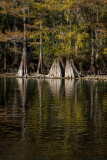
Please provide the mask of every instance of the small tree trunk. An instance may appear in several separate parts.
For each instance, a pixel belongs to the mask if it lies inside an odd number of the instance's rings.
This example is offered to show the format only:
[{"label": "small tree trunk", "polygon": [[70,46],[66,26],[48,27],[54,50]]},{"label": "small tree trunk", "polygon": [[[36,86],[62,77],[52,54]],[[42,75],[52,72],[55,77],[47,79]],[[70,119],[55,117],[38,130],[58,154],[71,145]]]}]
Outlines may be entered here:
[{"label": "small tree trunk", "polygon": [[8,48],[7,43],[7,41],[5,47],[4,60],[4,71],[6,71],[7,67],[7,60],[6,56],[7,52],[7,46]]},{"label": "small tree trunk", "polygon": [[99,54],[98,53],[98,48],[96,49],[95,60],[95,73],[98,74],[99,74],[99,70],[98,59]]},{"label": "small tree trunk", "polygon": [[[18,60],[17,47],[17,41],[16,43],[17,39],[16,37],[14,41],[14,46],[15,58],[13,64],[16,65],[18,65]],[[14,17],[14,30],[16,33],[17,29],[17,17],[15,12]],[[17,7],[17,5],[16,0],[12,0],[14,5],[14,9],[18,8]],[[16,66],[14,66],[14,67],[15,67]]]},{"label": "small tree trunk", "polygon": [[[94,37],[93,33],[93,29],[91,29],[91,59],[90,72],[91,74],[95,74],[95,70],[94,59],[94,39],[93,35]],[[92,21],[91,19],[93,25],[93,7],[92,9]]]},{"label": "small tree trunk", "polygon": [[4,71],[6,71],[6,52],[4,55]]},{"label": "small tree trunk", "polygon": [[[98,34],[98,28],[97,26],[96,35],[96,45],[97,49],[96,47],[95,61],[95,73],[98,74],[99,74],[99,67],[98,63],[99,51],[98,47],[99,47]],[[99,20],[98,10],[98,6],[97,9],[97,15],[96,20],[97,18],[97,24]]]},{"label": "small tree trunk", "polygon": [[[30,63],[32,60],[32,46],[30,44],[29,48],[29,52],[30,58],[29,56]],[[29,1],[28,10],[28,15],[30,15],[30,3]],[[30,24],[30,17],[28,17],[28,24]],[[32,39],[30,38],[29,40],[31,44],[32,40]],[[31,33],[31,29],[30,27],[30,31]],[[33,70],[34,70],[34,69],[33,68]]]},{"label": "small tree trunk", "polygon": [[21,61],[20,66],[18,71],[17,76],[21,77],[24,76],[24,77],[28,76],[27,65],[27,59],[26,61],[27,56],[27,52],[26,39],[27,39],[26,36],[26,21],[25,12],[25,8],[24,11],[24,39],[23,48],[23,52]]},{"label": "small tree trunk", "polygon": [[[17,39],[15,39],[14,42],[14,46],[15,58],[13,64],[14,62],[14,68],[16,64],[18,68],[18,60],[17,47],[17,41],[16,43]],[[17,31],[16,24],[16,16],[14,16],[14,25],[15,33]]]},{"label": "small tree trunk", "polygon": [[93,34],[93,30],[91,28],[91,60],[90,71],[93,73],[95,73],[94,58],[94,45]]},{"label": "small tree trunk", "polygon": [[[39,74],[43,73],[43,55],[42,42],[42,33],[40,33],[40,54],[38,66],[37,73]],[[42,21],[40,24],[40,31],[42,28]]]}]

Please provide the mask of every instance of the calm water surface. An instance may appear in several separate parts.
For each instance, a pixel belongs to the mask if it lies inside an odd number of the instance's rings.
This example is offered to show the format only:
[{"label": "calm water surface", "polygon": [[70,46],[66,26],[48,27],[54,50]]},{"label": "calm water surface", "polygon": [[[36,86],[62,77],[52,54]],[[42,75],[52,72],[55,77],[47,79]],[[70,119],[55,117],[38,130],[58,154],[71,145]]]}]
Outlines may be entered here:
[{"label": "calm water surface", "polygon": [[92,159],[97,160],[102,160],[107,159],[107,81],[75,80],[49,80],[21,79],[5,79],[1,78],[0,81],[0,160],[88,160]]}]

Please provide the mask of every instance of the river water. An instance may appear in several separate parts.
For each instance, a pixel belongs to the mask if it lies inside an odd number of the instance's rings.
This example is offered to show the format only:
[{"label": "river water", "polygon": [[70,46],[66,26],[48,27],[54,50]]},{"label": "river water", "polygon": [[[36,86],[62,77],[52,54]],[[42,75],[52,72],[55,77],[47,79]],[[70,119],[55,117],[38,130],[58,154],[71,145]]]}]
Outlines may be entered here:
[{"label": "river water", "polygon": [[91,160],[89,159],[98,160],[103,160],[107,159],[107,81],[89,80],[66,80],[54,79],[46,80],[24,79],[17,79],[1,78],[0,81],[0,160]]}]

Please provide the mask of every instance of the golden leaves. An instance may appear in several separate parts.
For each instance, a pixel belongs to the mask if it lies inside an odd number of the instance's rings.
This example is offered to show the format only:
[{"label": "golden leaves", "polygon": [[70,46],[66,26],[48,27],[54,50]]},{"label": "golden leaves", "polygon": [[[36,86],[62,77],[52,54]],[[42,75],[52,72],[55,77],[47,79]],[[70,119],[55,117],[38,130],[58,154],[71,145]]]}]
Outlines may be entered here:
[{"label": "golden leaves", "polygon": [[4,42],[16,39],[21,38],[23,38],[24,37],[23,32],[17,31],[18,32],[10,31],[5,31],[5,34],[0,32],[0,41],[3,42]]},{"label": "golden leaves", "polygon": [[107,54],[107,48],[104,48],[104,52],[102,53]]}]

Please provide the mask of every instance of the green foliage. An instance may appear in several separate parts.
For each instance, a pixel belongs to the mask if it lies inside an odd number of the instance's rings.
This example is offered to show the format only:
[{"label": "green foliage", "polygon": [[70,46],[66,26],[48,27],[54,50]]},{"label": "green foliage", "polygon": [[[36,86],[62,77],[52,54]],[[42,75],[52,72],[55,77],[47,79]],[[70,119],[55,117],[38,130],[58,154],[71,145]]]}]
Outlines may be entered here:
[{"label": "green foliage", "polygon": [[[105,1],[98,0],[98,2],[95,0],[89,3],[84,0],[76,1],[78,0],[49,0],[41,1],[43,0],[38,1],[30,0],[25,1],[23,0],[4,0],[6,1],[1,0],[0,5],[0,40],[3,40],[3,36],[5,37],[5,41],[9,41],[13,42],[13,38],[18,42],[20,38],[20,43],[16,44],[22,46],[23,44],[23,37],[24,33],[23,24],[24,23],[23,16],[27,17],[26,18],[26,27],[27,44],[28,52],[32,46],[32,52],[33,58],[39,58],[40,46],[40,35],[42,35],[42,44],[44,59],[49,60],[51,56],[52,61],[56,57],[73,57],[78,60],[79,59],[83,59],[87,61],[86,57],[89,57],[88,61],[90,61],[92,46],[91,42],[93,38],[94,52],[94,58],[97,50],[99,55],[104,53],[105,55],[107,54],[106,43],[106,25],[105,21],[106,17],[106,10]],[[14,31],[15,33],[17,30],[17,36],[15,37]],[[93,37],[92,36],[91,30],[93,33]],[[14,21],[16,17],[16,22]],[[24,9],[25,11],[25,16],[24,13]]]}]

